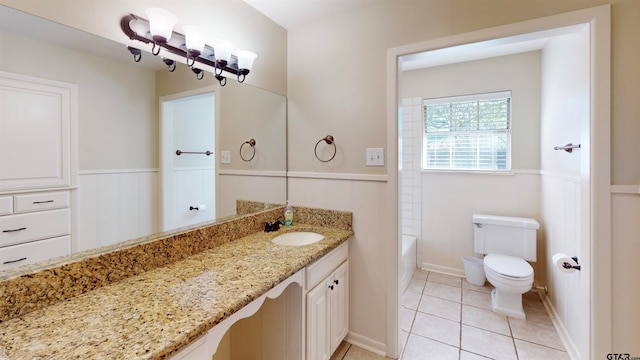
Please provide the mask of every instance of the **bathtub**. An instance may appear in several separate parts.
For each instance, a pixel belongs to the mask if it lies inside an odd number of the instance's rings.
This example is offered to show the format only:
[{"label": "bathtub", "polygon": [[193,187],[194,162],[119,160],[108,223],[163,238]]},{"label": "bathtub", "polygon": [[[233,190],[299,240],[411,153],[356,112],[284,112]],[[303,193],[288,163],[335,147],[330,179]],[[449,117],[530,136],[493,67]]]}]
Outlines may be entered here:
[{"label": "bathtub", "polygon": [[417,266],[417,257],[416,250],[417,252],[416,236],[408,235],[402,234],[402,249],[401,280],[401,286],[402,294],[406,290],[412,278]]}]

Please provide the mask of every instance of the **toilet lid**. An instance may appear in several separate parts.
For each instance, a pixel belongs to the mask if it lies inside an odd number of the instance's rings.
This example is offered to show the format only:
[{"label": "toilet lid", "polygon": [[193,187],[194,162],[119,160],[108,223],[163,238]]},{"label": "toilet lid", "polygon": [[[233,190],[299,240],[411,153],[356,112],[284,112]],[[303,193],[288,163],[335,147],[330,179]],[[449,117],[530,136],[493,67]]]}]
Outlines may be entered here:
[{"label": "toilet lid", "polygon": [[505,276],[521,278],[529,277],[533,275],[533,269],[531,265],[521,258],[497,254],[488,254],[484,259],[484,264],[492,270],[497,273]]}]

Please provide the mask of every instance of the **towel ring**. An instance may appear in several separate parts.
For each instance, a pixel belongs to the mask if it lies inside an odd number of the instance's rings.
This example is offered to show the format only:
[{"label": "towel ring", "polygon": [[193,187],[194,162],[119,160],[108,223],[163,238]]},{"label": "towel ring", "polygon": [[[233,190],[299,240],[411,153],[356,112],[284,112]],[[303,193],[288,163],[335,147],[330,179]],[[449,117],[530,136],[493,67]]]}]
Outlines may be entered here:
[{"label": "towel ring", "polygon": [[[316,144],[314,150],[315,157],[320,161],[323,162],[328,162],[332,160],[333,160],[336,155],[337,151],[337,148],[334,139],[335,138],[331,135],[327,135],[326,137],[319,140]],[[334,149],[333,155],[327,160],[324,160],[319,157],[317,151],[317,149],[318,145],[323,141],[324,141],[329,145],[333,145]]]},{"label": "towel ring", "polygon": [[[252,160],[255,156],[255,148],[256,142],[253,138],[241,144],[239,152],[240,154],[241,159],[246,162],[248,162]],[[251,147],[253,151],[250,158],[245,158],[243,154],[243,147],[248,144]]]}]

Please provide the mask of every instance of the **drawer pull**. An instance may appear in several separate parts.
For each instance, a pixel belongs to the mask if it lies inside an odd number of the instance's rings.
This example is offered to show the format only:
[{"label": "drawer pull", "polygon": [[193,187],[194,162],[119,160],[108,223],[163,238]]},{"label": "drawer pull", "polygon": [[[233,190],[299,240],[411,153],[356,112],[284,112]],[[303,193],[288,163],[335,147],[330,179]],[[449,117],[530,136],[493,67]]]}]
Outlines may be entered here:
[{"label": "drawer pull", "polygon": [[1,232],[5,233],[8,233],[22,231],[28,229],[25,227],[23,227],[21,228],[9,230],[4,230]]},{"label": "drawer pull", "polygon": [[3,264],[10,264],[20,262],[28,259],[26,258],[28,257],[24,257],[19,259],[13,260],[11,260],[3,262]]},{"label": "drawer pull", "polygon": [[55,201],[53,200],[47,200],[45,201],[34,201],[33,204],[37,204],[52,203]]}]

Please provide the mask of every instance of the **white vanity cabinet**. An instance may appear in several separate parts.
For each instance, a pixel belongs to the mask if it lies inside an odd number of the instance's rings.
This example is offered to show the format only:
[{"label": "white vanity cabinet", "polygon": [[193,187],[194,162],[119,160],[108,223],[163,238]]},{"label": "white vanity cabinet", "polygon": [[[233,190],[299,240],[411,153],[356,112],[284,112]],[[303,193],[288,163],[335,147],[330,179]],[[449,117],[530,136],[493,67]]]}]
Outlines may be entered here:
[{"label": "white vanity cabinet", "polygon": [[0,199],[0,204],[5,211],[0,208],[0,270],[3,270],[40,261],[59,256],[68,255],[70,251],[70,243],[71,225],[69,203],[69,191],[47,191],[24,194],[3,195]]},{"label": "white vanity cabinet", "polygon": [[77,171],[76,150],[76,119],[77,89],[76,85],[0,71],[0,270],[6,269],[68,254],[71,249],[71,217],[72,211],[71,194]]},{"label": "white vanity cabinet", "polygon": [[346,242],[307,268],[307,284],[310,289],[306,296],[306,332],[306,344],[307,360],[328,360],[347,334],[349,325],[349,268],[347,243]]}]

